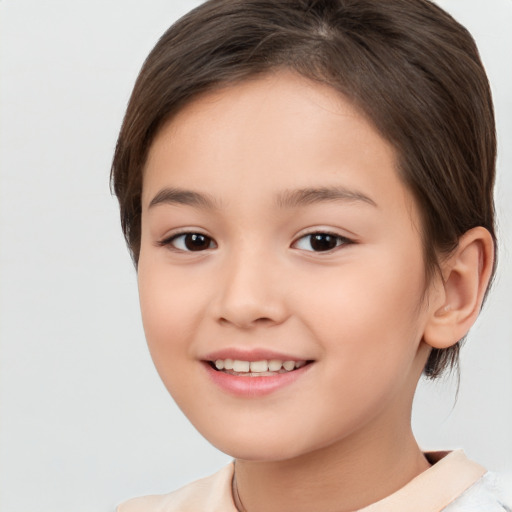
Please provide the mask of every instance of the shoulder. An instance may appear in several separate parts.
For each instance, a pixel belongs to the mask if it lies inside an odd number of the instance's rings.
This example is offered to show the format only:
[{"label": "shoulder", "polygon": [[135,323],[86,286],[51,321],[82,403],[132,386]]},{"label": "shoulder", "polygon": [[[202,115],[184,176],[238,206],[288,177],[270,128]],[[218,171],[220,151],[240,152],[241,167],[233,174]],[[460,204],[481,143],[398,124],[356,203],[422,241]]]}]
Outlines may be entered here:
[{"label": "shoulder", "polygon": [[232,462],[213,475],[193,482],[169,494],[145,496],[131,499],[118,506],[117,512],[232,512],[236,512],[232,499],[231,486],[233,471]]},{"label": "shoulder", "polygon": [[444,509],[444,512],[478,512],[482,511],[491,512],[512,512],[512,473],[506,474],[500,474],[491,472],[487,472],[475,483],[450,505]]}]

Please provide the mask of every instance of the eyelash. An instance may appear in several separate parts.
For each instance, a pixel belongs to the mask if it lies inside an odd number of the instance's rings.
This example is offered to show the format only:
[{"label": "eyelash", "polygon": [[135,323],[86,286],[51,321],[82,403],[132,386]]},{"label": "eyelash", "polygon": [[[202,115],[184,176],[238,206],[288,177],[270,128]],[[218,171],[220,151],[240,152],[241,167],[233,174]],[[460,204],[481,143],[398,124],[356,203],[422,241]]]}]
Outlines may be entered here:
[{"label": "eyelash", "polygon": [[340,247],[352,244],[355,242],[348,238],[332,232],[320,230],[304,234],[295,241],[293,242],[292,247],[296,247],[298,243],[302,240],[309,238],[309,244],[313,249],[312,242],[314,237],[328,237],[334,240],[336,245],[332,247],[325,250],[317,250],[319,251],[304,249],[305,248],[300,249],[310,252],[323,253],[328,253]]},{"label": "eyelash", "polygon": [[[354,243],[354,241],[346,237],[326,231],[317,231],[305,234],[295,240],[291,246],[308,252],[325,253],[333,251],[339,247],[349,245]],[[168,237],[161,241],[157,242],[157,245],[164,247],[169,247],[173,250],[183,252],[200,252],[217,247],[217,245],[211,237],[199,232],[187,231],[173,234],[172,236]],[[317,241],[320,242],[320,237],[326,237],[335,241],[334,247],[331,247],[324,250],[314,250],[312,243],[313,237],[317,236]],[[208,242],[208,247],[202,248],[199,246],[197,250],[192,249],[186,246],[185,236],[200,237],[206,242]],[[297,246],[300,241],[309,238],[309,244],[312,250],[298,247]],[[175,242],[181,238],[183,238],[183,242],[184,248],[180,247],[176,247]],[[195,241],[193,238],[191,241]]]},{"label": "eyelash", "polygon": [[[202,252],[202,250],[210,249],[216,247],[216,244],[212,238],[200,232],[187,231],[176,233],[168,237],[163,240],[158,242],[158,245],[164,247],[170,247],[172,250],[184,252]],[[203,237],[209,241],[209,246],[205,249],[195,251],[192,249],[187,249],[185,245],[185,249],[177,247],[173,244],[180,238],[186,239],[184,238],[188,236],[199,237]],[[210,247],[213,243],[215,247]],[[185,239],[184,244],[186,244]]]}]

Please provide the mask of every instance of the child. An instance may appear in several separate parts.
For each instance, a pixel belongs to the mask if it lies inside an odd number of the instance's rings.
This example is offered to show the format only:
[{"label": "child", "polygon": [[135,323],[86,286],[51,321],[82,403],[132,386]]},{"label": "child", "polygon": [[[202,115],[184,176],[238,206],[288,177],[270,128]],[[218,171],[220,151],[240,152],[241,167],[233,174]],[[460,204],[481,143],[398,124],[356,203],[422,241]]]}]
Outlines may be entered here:
[{"label": "child", "polygon": [[137,269],[143,322],[150,351],[163,383],[191,422],[213,444],[236,460],[218,473],[168,495],[137,498],[118,507],[120,512],[150,511],[297,512],[506,510],[503,482],[459,452],[422,453],[414,438],[410,423],[412,400],[421,373],[433,379],[457,363],[459,346],[479,312],[495,269],[493,189],[496,148],[493,109],[487,80],[471,35],[447,14],[427,0],[210,0],[181,19],[164,34],[146,61],[135,86],[120,133],[112,170],[113,187],[120,203],[123,229]]}]

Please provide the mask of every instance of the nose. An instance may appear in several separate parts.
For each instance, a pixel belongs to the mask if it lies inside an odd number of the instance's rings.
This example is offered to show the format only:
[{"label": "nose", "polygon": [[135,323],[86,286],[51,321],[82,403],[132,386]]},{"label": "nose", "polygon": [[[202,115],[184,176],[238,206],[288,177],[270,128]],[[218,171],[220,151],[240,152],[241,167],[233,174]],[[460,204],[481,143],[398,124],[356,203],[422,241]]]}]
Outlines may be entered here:
[{"label": "nose", "polygon": [[214,310],[217,321],[222,324],[235,326],[241,329],[250,329],[260,326],[271,326],[283,323],[288,316],[287,305],[283,284],[279,276],[279,268],[266,257],[253,251],[247,251],[225,262],[224,267],[219,274],[219,292],[215,301]]}]

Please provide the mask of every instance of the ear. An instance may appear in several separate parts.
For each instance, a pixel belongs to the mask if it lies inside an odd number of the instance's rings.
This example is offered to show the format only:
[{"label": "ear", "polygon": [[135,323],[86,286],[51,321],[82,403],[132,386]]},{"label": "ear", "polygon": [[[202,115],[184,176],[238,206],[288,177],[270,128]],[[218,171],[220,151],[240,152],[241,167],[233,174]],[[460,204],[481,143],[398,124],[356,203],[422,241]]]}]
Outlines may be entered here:
[{"label": "ear", "polygon": [[482,227],[475,227],[464,234],[460,239],[457,248],[441,264],[442,275],[438,278],[435,288],[435,298],[432,303],[423,338],[425,342],[433,348],[442,349],[452,346],[465,336],[475,321],[480,311],[492,272],[494,260],[494,245],[492,237],[488,230]]}]

